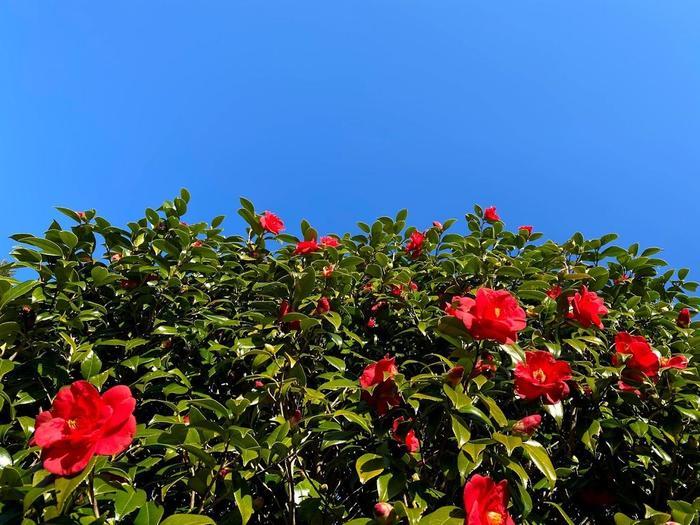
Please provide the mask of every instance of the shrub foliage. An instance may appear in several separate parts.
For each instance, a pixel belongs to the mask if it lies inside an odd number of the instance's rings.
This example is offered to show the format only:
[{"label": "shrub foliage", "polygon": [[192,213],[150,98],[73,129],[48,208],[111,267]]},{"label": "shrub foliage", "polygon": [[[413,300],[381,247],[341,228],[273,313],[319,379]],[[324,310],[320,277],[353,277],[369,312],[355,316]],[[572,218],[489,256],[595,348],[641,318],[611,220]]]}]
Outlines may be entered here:
[{"label": "shrub foliage", "polygon": [[[655,248],[613,246],[614,234],[587,241],[579,232],[559,245],[524,227],[509,232],[493,209],[466,214],[466,222],[450,220],[419,230],[406,226],[407,211],[359,226],[360,233],[321,237],[306,221],[301,224],[302,239],[283,232],[274,214],[259,212],[244,198],[239,213],[248,224],[245,236],[223,234],[221,216],[208,223],[182,223],[190,196],[184,189],[178,197],[121,229],[95,213],[59,208],[71,226],[53,222],[43,237],[15,234],[14,277],[0,277],[0,523],[272,524],[401,523],[428,525],[470,524],[529,523],[696,523],[700,502],[700,379],[695,365],[700,351],[700,326],[684,317],[700,305],[687,270],[669,271]],[[26,267],[39,277],[21,282]],[[131,391],[136,428],[130,427]],[[466,499],[463,488],[469,480],[473,490]]]}]

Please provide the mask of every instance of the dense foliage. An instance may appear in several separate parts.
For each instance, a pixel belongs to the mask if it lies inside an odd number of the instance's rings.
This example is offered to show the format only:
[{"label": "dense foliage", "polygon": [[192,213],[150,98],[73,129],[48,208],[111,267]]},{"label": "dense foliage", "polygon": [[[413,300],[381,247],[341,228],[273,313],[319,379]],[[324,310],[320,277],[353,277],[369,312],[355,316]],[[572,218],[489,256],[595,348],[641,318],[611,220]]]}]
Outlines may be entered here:
[{"label": "dense foliage", "polygon": [[[190,195],[185,192],[122,229],[91,211],[60,210],[72,224],[68,227],[53,222],[44,237],[17,234],[12,276],[0,277],[0,523],[272,524],[401,523],[428,525],[471,524],[697,523],[700,506],[700,380],[696,366],[700,350],[700,325],[688,318],[700,305],[686,271],[667,270],[656,249],[612,246],[615,234],[586,241],[579,232],[560,245],[525,227],[509,232],[492,207],[419,230],[406,227],[406,211],[359,226],[361,233],[322,237],[306,222],[301,223],[302,240],[282,232],[283,222],[271,212],[259,213],[244,198],[239,213],[248,224],[246,236],[225,236],[218,216],[210,224],[182,222]],[[21,281],[25,267],[36,271],[38,279]]]}]

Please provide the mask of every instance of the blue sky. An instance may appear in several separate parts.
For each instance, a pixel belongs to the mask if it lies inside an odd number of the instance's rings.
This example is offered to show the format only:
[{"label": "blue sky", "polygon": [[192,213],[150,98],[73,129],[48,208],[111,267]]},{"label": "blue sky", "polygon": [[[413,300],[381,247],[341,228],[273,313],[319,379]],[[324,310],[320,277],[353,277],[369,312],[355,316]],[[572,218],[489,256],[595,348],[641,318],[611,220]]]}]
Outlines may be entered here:
[{"label": "blue sky", "polygon": [[495,205],[510,228],[531,223],[548,237],[561,241],[577,230],[589,236],[618,231],[624,242],[663,247],[666,259],[676,267],[700,268],[698,205],[700,184],[700,4],[696,0],[478,1],[211,1],[34,2],[6,0],[0,4],[0,257],[13,246],[6,236],[18,232],[41,233],[57,214],[51,207],[94,208],[114,223],[122,224],[187,187],[193,195],[190,221],[227,214],[226,231],[240,231],[244,226],[236,214],[240,194],[283,216],[293,232],[302,217],[324,232],[355,230],[355,222],[409,208],[409,221],[421,228],[433,220],[461,216],[475,204]]}]

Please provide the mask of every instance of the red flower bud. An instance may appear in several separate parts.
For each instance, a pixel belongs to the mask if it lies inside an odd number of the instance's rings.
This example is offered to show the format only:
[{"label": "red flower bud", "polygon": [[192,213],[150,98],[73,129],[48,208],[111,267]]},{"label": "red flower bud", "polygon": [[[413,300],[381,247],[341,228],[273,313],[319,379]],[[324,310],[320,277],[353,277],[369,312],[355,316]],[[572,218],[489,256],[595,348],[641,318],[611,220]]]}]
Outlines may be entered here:
[{"label": "red flower bud", "polygon": [[451,386],[456,387],[461,381],[463,377],[464,373],[464,367],[459,365],[450,369],[446,375],[446,382],[450,384]]},{"label": "red flower bud", "polygon": [[186,416],[183,416],[182,420],[185,425],[189,425],[190,423],[190,419],[188,415],[184,415]]},{"label": "red flower bud", "polygon": [[437,229],[438,231],[442,231],[444,228],[443,229],[443,224],[439,221],[435,220],[437,221],[433,221],[433,227]]},{"label": "red flower bud", "polygon": [[562,287],[558,285],[553,285],[546,293],[547,296],[553,300],[555,300],[561,295],[562,291]]},{"label": "red flower bud", "polygon": [[114,263],[118,262],[122,259],[123,255],[120,253],[114,253],[111,257],[110,259],[112,263]]},{"label": "red flower bud", "polygon": [[678,316],[676,322],[677,326],[682,328],[686,328],[690,325],[691,317],[690,312],[688,308],[684,308],[679,311]]},{"label": "red flower bud", "polygon": [[396,518],[396,512],[390,504],[386,502],[380,502],[375,504],[374,509],[374,515],[376,520],[382,525],[389,525],[394,523]]},{"label": "red flower bud", "polygon": [[298,408],[294,413],[289,420],[290,426],[293,428],[297,427],[302,418],[302,414],[300,410]]},{"label": "red flower bud", "polygon": [[191,247],[194,248],[198,248],[202,246],[203,244],[201,240],[197,240],[192,243],[191,242]]},{"label": "red flower bud", "polygon": [[367,322],[367,327],[370,328],[374,328],[377,326],[377,322],[375,318],[373,317],[371,317]]},{"label": "red flower bud", "polygon": [[264,388],[264,383],[260,380],[256,380],[254,384],[254,385],[256,389],[260,389]]},{"label": "red flower bud", "polygon": [[321,315],[330,311],[331,311],[331,307],[330,302],[328,298],[324,296],[322,296],[319,300],[316,307],[316,311],[315,309],[316,314]]},{"label": "red flower bud", "polygon": [[139,283],[136,280],[132,279],[123,279],[121,280],[120,281],[120,287],[125,290],[131,290],[137,287]]},{"label": "red flower bud", "polygon": [[520,434],[527,436],[532,435],[538,428],[541,424],[542,418],[540,414],[533,414],[525,417],[521,419],[514,424],[512,428],[513,433]]},{"label": "red flower bud", "polygon": [[518,227],[519,231],[526,231],[528,236],[532,234],[533,226],[529,225],[522,225]]}]

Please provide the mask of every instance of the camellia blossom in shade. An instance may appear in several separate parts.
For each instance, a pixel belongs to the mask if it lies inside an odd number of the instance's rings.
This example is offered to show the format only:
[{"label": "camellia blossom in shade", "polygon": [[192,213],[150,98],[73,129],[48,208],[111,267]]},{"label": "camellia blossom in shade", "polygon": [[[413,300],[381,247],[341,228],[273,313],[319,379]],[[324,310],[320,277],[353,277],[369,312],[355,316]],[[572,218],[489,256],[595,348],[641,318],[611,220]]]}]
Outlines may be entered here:
[{"label": "camellia blossom in shade", "polygon": [[341,244],[337,238],[330,236],[323,236],[320,240],[320,244],[324,247],[337,247]]},{"label": "camellia blossom in shade", "polygon": [[259,220],[260,224],[265,231],[272,233],[276,235],[280,233],[284,228],[284,224],[280,217],[269,211],[265,211],[260,217]]},{"label": "camellia blossom in shade", "polygon": [[445,309],[446,313],[461,320],[467,330],[474,339],[490,339],[505,344],[513,344],[517,339],[517,333],[526,327],[526,313],[518,304],[516,299],[506,290],[494,290],[487,288],[480,288],[474,298],[456,296]]},{"label": "camellia blossom in shade", "polygon": [[316,314],[321,315],[331,311],[331,307],[330,302],[328,298],[323,296],[318,300],[315,312]]},{"label": "camellia blossom in shade", "polygon": [[453,387],[455,387],[460,384],[464,375],[464,366],[458,365],[451,368],[447,373],[445,377],[445,381]]},{"label": "camellia blossom in shade", "polygon": [[321,247],[314,238],[307,241],[308,240],[298,242],[294,251],[294,255],[307,255],[319,251]]},{"label": "camellia blossom in shade", "polygon": [[501,219],[499,215],[497,214],[495,205],[487,208],[484,211],[484,217],[487,221],[492,222],[500,221]]},{"label": "camellia blossom in shade", "polygon": [[572,295],[567,298],[569,303],[570,310],[567,315],[568,318],[576,321],[584,328],[595,326],[603,330],[603,325],[601,317],[608,313],[608,309],[605,307],[603,299],[598,296],[595,292],[589,291],[586,286],[582,286],[581,290]]},{"label": "camellia blossom in shade", "polygon": [[[294,310],[290,303],[286,300],[283,300],[280,305],[278,316],[278,321],[282,322],[280,321],[288,314],[294,312]],[[285,331],[290,330],[294,330],[298,331],[301,327],[299,319],[289,322],[283,322],[283,328]]]},{"label": "camellia blossom in shade", "polygon": [[[391,407],[398,406],[401,400],[397,385],[394,380],[394,376],[398,373],[394,358],[387,355],[382,359],[367,366],[364,370],[359,380],[360,384],[363,388],[362,399],[369,404],[372,409],[376,411],[379,416],[384,415]],[[368,392],[369,388],[373,388],[372,393]]]},{"label": "camellia blossom in shade", "polygon": [[553,300],[555,300],[561,295],[562,291],[562,287],[558,285],[553,285],[545,292],[547,296]]},{"label": "camellia blossom in shade", "polygon": [[690,312],[688,308],[682,308],[679,312],[676,322],[677,326],[682,328],[686,328],[690,325],[691,319]]},{"label": "camellia blossom in shade", "polygon": [[413,231],[410,235],[409,241],[406,246],[406,252],[410,254],[412,258],[416,258],[420,256],[422,252],[422,249],[425,237],[423,233],[418,231]]},{"label": "camellia blossom in shade", "polygon": [[507,509],[508,501],[508,487],[506,479],[496,483],[491,477],[474,474],[465,485],[463,493],[464,508],[467,515],[465,525],[515,525],[515,524]]},{"label": "camellia blossom in shade", "polygon": [[569,395],[569,385],[565,382],[572,378],[570,365],[566,362],[557,360],[552,354],[546,351],[537,350],[525,352],[526,359],[515,366],[515,393],[521,398],[527,400],[534,400],[542,397],[549,404],[554,404]]},{"label": "camellia blossom in shade", "polygon": [[512,428],[513,433],[528,436],[532,435],[539,427],[542,421],[542,416],[538,414],[533,414],[522,418],[515,423]]},{"label": "camellia blossom in shade", "polygon": [[403,416],[397,418],[393,421],[391,433],[392,439],[403,445],[409,453],[414,453],[418,451],[420,447],[420,443],[413,429],[409,428],[412,422],[412,419],[405,420]]},{"label": "camellia blossom in shade", "polygon": [[70,476],[83,470],[94,455],[113,455],[121,453],[129,447],[136,432],[136,421],[133,413],[136,402],[127,386],[119,385],[109,389],[101,395],[95,387],[87,381],[81,380],[60,389],[53,402],[50,410],[40,412],[35,421],[35,432],[31,443],[40,447],[44,468],[55,475],[62,476]]}]

